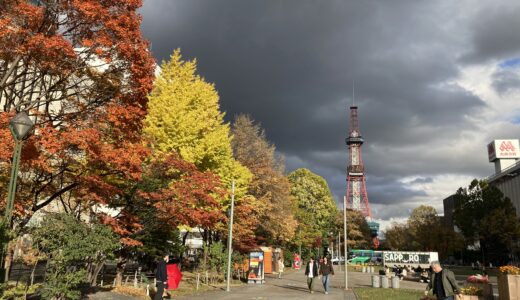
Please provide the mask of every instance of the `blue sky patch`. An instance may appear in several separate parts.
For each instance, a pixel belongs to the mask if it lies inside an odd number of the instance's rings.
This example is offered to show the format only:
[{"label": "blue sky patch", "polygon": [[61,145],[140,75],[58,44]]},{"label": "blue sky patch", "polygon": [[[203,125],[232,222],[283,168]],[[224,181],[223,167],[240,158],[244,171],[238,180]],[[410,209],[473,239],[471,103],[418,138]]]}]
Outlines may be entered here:
[{"label": "blue sky patch", "polygon": [[514,124],[520,124],[520,116],[515,116],[517,117],[513,117],[511,122]]},{"label": "blue sky patch", "polygon": [[510,68],[520,66],[520,57],[516,57],[518,58],[514,58],[506,60],[499,64],[499,67],[504,68]]}]

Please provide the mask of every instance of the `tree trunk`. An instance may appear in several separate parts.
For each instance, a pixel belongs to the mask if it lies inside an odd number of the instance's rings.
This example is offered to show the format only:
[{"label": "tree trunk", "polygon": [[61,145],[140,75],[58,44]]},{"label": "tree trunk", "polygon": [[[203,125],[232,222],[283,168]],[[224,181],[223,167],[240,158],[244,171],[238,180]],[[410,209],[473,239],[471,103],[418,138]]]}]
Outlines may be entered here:
[{"label": "tree trunk", "polygon": [[118,262],[116,266],[116,286],[122,286],[123,276],[126,264],[126,259],[122,257],[120,257]]},{"label": "tree trunk", "polygon": [[87,274],[87,281],[90,283],[92,281],[93,273],[93,262],[91,261],[90,260],[87,264],[86,268]]},{"label": "tree trunk", "polygon": [[91,286],[95,286],[97,282],[97,278],[100,272],[104,266],[104,262],[98,262],[95,267],[93,273],[92,277],[90,282]]},{"label": "tree trunk", "polygon": [[482,270],[486,269],[485,268],[485,252],[486,244],[481,238],[480,243],[480,245],[482,257]]},{"label": "tree trunk", "polygon": [[24,299],[27,299],[27,295],[29,287],[33,285],[34,281],[34,276],[37,265],[39,260],[36,260],[36,261],[33,268],[32,269],[31,274],[26,285],[24,293]]},{"label": "tree trunk", "polygon": [[96,284],[98,274],[104,264],[105,256],[99,253],[97,253],[95,258],[89,261],[89,262],[87,266],[87,280],[91,286],[95,286]]},{"label": "tree trunk", "polygon": [[9,275],[13,259],[13,253],[9,246],[7,249],[7,250],[4,267],[5,269],[5,282],[7,283],[9,279]]},{"label": "tree trunk", "polygon": [[208,249],[209,245],[208,240],[209,240],[208,235],[208,230],[206,229],[204,229],[203,240],[203,252],[204,250],[203,257],[203,267],[207,272]]},{"label": "tree trunk", "polygon": [[35,272],[38,262],[38,260],[37,260],[32,270],[30,278],[30,285],[32,286],[34,283],[34,278]]}]

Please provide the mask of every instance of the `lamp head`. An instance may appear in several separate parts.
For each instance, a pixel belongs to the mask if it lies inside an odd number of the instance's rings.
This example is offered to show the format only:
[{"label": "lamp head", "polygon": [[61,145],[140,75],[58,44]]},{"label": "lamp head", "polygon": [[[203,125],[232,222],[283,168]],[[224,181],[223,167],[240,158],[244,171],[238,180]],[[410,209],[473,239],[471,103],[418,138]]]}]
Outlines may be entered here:
[{"label": "lamp head", "polygon": [[27,114],[26,112],[20,112],[14,117],[9,121],[11,131],[15,139],[20,141],[26,138],[31,130],[33,129],[34,124]]}]

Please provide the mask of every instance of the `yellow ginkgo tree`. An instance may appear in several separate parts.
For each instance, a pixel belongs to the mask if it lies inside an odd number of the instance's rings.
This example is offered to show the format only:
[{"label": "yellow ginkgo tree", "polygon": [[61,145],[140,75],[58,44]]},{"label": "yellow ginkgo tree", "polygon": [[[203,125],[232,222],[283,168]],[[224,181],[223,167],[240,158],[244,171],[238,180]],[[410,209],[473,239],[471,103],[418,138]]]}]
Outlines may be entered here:
[{"label": "yellow ginkgo tree", "polygon": [[178,48],[172,54],[169,61],[163,62],[161,66],[161,72],[156,80],[153,91],[149,97],[148,114],[146,118],[144,131],[152,139],[152,148],[156,151],[163,153],[177,152],[184,160],[194,163],[201,171],[209,170],[220,176],[223,182],[229,186],[234,178],[239,192],[244,191],[251,178],[249,170],[234,159],[231,144],[230,125],[224,122],[224,113],[220,111],[219,96],[213,84],[206,82],[203,78],[196,74],[196,60],[184,61]]},{"label": "yellow ginkgo tree", "polygon": [[[255,198],[247,194],[248,188],[252,178],[251,172],[233,157],[231,142],[230,125],[224,121],[224,114],[220,109],[218,92],[213,84],[207,82],[196,73],[197,65],[196,60],[184,61],[178,49],[173,52],[169,61],[162,62],[160,75],[156,79],[152,93],[149,95],[148,112],[145,122],[144,131],[151,143],[151,147],[156,154],[178,153],[183,160],[193,163],[201,171],[210,171],[219,176],[224,186],[231,191],[231,181],[235,181],[236,212],[241,212],[245,207],[240,206],[255,206]],[[223,209],[227,209],[229,204],[230,192],[224,198],[220,199]],[[225,225],[218,229],[225,234]],[[250,223],[247,227],[256,226]],[[237,217],[238,228],[240,223]]]}]

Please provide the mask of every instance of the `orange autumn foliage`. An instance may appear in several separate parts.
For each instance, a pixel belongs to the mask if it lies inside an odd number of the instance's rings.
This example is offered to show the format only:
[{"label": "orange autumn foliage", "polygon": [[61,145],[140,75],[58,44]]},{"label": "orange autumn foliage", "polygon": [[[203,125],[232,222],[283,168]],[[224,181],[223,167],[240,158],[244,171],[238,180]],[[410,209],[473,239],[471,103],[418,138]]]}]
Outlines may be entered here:
[{"label": "orange autumn foliage", "polygon": [[[59,208],[69,212],[80,211],[85,214],[98,214],[120,234],[122,243],[136,245],[129,235],[140,228],[139,221],[122,207],[119,201],[127,188],[140,180],[143,171],[142,166],[150,153],[142,141],[141,134],[142,120],[146,114],[147,100],[153,81],[154,61],[140,32],[140,18],[137,11],[142,1],[130,0],[105,0],[39,1],[39,6],[27,1],[2,0],[0,14],[0,125],[0,174],[2,180],[0,186],[1,206],[5,205],[6,194],[13,143],[7,124],[16,111],[27,111],[36,124],[34,132],[24,144],[15,203],[15,222],[22,228],[35,213],[53,204],[53,209]],[[120,211],[114,217],[93,209],[101,205]]]},{"label": "orange autumn foliage", "polygon": [[221,205],[217,199],[221,199],[225,195],[226,191],[221,182],[219,177],[208,171],[199,171],[194,164],[185,161],[176,154],[172,154],[165,157],[160,157],[148,168],[154,172],[153,176],[160,178],[166,182],[165,186],[150,192],[143,191],[139,194],[151,203],[155,208],[157,213],[157,218],[165,222],[173,228],[182,225],[207,229],[212,228],[219,222],[225,221],[226,217],[223,213]]}]

